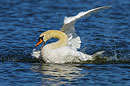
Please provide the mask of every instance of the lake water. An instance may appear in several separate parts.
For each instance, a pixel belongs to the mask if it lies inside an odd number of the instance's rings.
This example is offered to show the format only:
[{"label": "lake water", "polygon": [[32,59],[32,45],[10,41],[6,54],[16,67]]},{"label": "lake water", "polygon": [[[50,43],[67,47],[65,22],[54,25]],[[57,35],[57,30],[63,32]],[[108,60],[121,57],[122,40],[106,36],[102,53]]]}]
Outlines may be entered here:
[{"label": "lake water", "polygon": [[[57,86],[74,86],[78,85],[79,86],[83,85],[90,86],[130,86],[130,10],[129,12],[130,6],[130,0],[97,0],[99,1],[91,0],[0,0],[0,86],[48,86],[52,85]],[[92,54],[98,51],[103,50],[106,52],[102,55],[107,59],[98,59],[92,62],[87,62],[79,64],[45,64],[38,60],[33,58],[31,55],[34,49],[39,50],[40,46],[36,48],[34,47],[40,34],[45,31],[50,30],[59,30],[63,24],[64,16],[73,16],[82,11],[86,11],[93,8],[99,7],[100,6],[112,6],[111,8],[91,15],[90,17],[83,18],[76,23],[76,33],[80,36],[82,41],[82,47],[78,50],[88,54]]]}]

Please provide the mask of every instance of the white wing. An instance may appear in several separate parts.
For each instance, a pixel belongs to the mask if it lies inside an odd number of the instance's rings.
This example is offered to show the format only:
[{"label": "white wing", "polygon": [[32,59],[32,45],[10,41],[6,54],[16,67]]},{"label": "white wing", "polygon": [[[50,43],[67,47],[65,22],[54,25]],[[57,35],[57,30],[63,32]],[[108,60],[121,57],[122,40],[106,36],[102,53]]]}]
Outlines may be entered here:
[{"label": "white wing", "polygon": [[80,48],[80,44],[81,42],[80,37],[76,34],[75,29],[75,24],[77,20],[85,16],[90,16],[91,13],[97,12],[103,9],[106,9],[112,6],[102,6],[104,7],[100,7],[93,9],[83,12],[78,13],[76,16],[69,17],[65,17],[64,21],[64,25],[62,26],[61,31],[65,32],[67,35],[69,39],[69,44],[68,44],[71,48],[75,50],[79,48]]}]

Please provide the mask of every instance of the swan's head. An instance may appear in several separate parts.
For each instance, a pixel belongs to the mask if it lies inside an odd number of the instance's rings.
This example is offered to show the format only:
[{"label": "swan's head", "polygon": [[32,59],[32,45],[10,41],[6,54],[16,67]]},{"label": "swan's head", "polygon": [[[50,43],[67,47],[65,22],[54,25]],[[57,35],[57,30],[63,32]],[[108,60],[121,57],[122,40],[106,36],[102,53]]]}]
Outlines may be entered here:
[{"label": "swan's head", "polygon": [[57,47],[55,48],[67,45],[68,41],[68,38],[66,34],[60,31],[56,30],[49,30],[45,32],[40,35],[38,39],[38,43],[34,46],[37,46],[41,44],[42,42],[43,44],[41,48],[42,48],[47,41],[48,40],[52,38],[55,38],[61,40],[55,43],[58,43],[56,44],[53,43],[53,47]]},{"label": "swan's head", "polygon": [[47,34],[42,33],[39,37],[38,40],[38,42],[35,46],[35,47],[41,44],[42,43],[43,43],[42,48],[48,39],[46,35]]}]

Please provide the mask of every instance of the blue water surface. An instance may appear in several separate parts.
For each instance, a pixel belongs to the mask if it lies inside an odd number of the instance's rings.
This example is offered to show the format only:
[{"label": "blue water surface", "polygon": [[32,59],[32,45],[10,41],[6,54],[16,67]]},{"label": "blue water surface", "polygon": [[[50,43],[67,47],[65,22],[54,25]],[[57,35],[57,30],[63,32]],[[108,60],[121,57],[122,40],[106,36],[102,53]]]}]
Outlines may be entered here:
[{"label": "blue water surface", "polygon": [[[83,85],[94,86],[130,86],[130,26],[130,1],[128,0],[69,0],[0,0],[0,86],[48,86],[52,85],[57,86],[74,86],[78,85],[79,86]],[[58,30],[62,27],[64,18],[66,16],[73,16],[82,11],[86,11],[93,8],[99,7],[100,6],[113,6],[106,10],[93,14],[90,16],[79,20],[76,24],[76,30],[77,34],[81,37],[82,42],[82,46],[79,50],[85,53],[92,54],[98,51],[103,50],[105,51],[104,56],[108,58],[112,58],[112,60],[105,62],[98,60],[93,63],[71,64],[47,64],[40,62],[32,57],[31,54],[33,50],[39,36],[43,32],[49,30]],[[40,46],[36,48],[40,50]]]}]

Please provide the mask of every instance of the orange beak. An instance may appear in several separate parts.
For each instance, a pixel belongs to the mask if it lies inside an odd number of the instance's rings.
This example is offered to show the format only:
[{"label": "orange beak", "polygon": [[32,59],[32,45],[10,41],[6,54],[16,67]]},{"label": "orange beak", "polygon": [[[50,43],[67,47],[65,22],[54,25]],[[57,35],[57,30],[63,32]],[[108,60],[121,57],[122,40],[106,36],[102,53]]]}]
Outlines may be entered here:
[{"label": "orange beak", "polygon": [[44,41],[40,39],[39,42],[34,46],[36,47],[42,43]]}]

